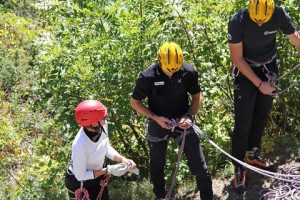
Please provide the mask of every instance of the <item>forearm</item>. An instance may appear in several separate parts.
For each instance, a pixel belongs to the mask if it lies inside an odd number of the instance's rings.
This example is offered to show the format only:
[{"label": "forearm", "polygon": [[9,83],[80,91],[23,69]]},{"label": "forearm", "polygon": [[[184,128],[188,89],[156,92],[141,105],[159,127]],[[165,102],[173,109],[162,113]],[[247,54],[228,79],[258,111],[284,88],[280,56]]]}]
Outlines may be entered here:
[{"label": "forearm", "polygon": [[289,39],[294,45],[297,49],[299,52],[300,50],[300,36],[299,32],[295,31],[297,32],[294,32],[294,33],[287,36]]},{"label": "forearm", "polygon": [[107,174],[107,168],[101,168],[103,169],[93,171],[94,177],[95,178],[96,178],[102,175]]},{"label": "forearm", "polygon": [[126,158],[122,156],[118,153],[118,155],[117,153],[114,157],[114,161],[119,162],[120,163],[125,161],[126,159]]},{"label": "forearm", "polygon": [[296,32],[297,42],[296,41],[295,45],[298,51],[300,51],[300,36],[299,32]]},{"label": "forearm", "polygon": [[247,62],[242,58],[232,58],[233,63],[236,65],[240,72],[248,78],[255,86],[259,87],[259,86],[262,81],[253,71]]},{"label": "forearm", "polygon": [[194,115],[197,113],[201,102],[201,98],[200,93],[193,95],[192,98],[191,103],[187,112],[187,114]]},{"label": "forearm", "polygon": [[156,115],[152,112],[151,112],[149,108],[144,105],[141,101],[136,100],[132,98],[130,100],[131,107],[135,110],[140,114],[149,118],[155,121],[157,116],[158,115]]}]

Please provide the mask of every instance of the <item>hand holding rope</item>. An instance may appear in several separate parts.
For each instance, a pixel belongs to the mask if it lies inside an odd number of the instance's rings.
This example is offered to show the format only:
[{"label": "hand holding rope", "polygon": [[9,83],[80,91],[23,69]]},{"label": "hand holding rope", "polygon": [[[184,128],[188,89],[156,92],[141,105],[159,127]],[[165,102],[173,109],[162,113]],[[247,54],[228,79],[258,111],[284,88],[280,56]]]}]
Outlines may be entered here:
[{"label": "hand holding rope", "polygon": [[[283,94],[287,92],[293,87],[299,84],[300,82],[300,80],[297,81],[286,88],[281,90],[277,92],[272,93],[270,94],[272,97],[276,97]],[[288,75],[296,71],[300,68],[300,64],[297,65],[286,73],[279,77],[277,80],[278,81],[282,79]],[[268,69],[265,70],[269,71]],[[264,68],[266,68],[265,65]],[[276,87],[277,89],[277,86]]]}]

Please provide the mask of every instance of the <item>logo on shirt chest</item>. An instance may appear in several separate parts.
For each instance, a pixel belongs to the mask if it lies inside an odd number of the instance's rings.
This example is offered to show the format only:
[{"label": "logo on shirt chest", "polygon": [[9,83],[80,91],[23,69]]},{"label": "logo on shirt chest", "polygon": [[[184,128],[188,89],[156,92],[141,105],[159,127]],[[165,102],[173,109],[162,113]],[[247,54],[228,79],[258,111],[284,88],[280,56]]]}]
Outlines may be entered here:
[{"label": "logo on shirt chest", "polygon": [[182,83],[182,79],[178,79],[178,84],[181,83]]},{"label": "logo on shirt chest", "polygon": [[274,34],[278,31],[276,30],[272,31],[266,31],[265,30],[264,35],[269,35]]}]

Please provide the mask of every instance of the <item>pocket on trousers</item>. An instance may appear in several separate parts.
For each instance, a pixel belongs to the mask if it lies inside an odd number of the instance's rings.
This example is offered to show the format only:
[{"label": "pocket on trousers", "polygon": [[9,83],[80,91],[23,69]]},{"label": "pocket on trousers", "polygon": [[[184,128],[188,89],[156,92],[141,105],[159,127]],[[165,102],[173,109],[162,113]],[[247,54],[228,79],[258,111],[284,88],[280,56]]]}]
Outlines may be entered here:
[{"label": "pocket on trousers", "polygon": [[256,89],[251,83],[247,81],[248,82],[235,82],[234,85],[234,98],[235,102],[239,102],[248,101],[252,95],[254,95],[256,91]]}]

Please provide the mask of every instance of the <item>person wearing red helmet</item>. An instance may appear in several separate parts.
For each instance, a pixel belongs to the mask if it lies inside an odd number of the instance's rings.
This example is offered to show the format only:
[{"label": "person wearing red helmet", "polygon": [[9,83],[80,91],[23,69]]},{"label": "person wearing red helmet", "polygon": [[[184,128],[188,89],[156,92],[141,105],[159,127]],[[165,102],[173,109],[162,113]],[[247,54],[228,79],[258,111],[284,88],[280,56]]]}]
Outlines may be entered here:
[{"label": "person wearing red helmet", "polygon": [[[106,119],[107,111],[106,107],[99,101],[95,100],[87,100],[80,103],[75,110],[75,117],[77,124],[81,126],[81,127],[72,144],[71,163],[65,175],[65,184],[68,190],[69,199],[82,199],[84,195],[86,199],[95,200],[99,198],[103,200],[109,199],[108,188],[106,180],[109,175],[121,176],[128,172],[139,173],[134,161],[121,156],[110,144],[107,132],[107,123]],[[105,166],[104,168],[105,156],[115,161],[119,162],[119,164]]]}]

